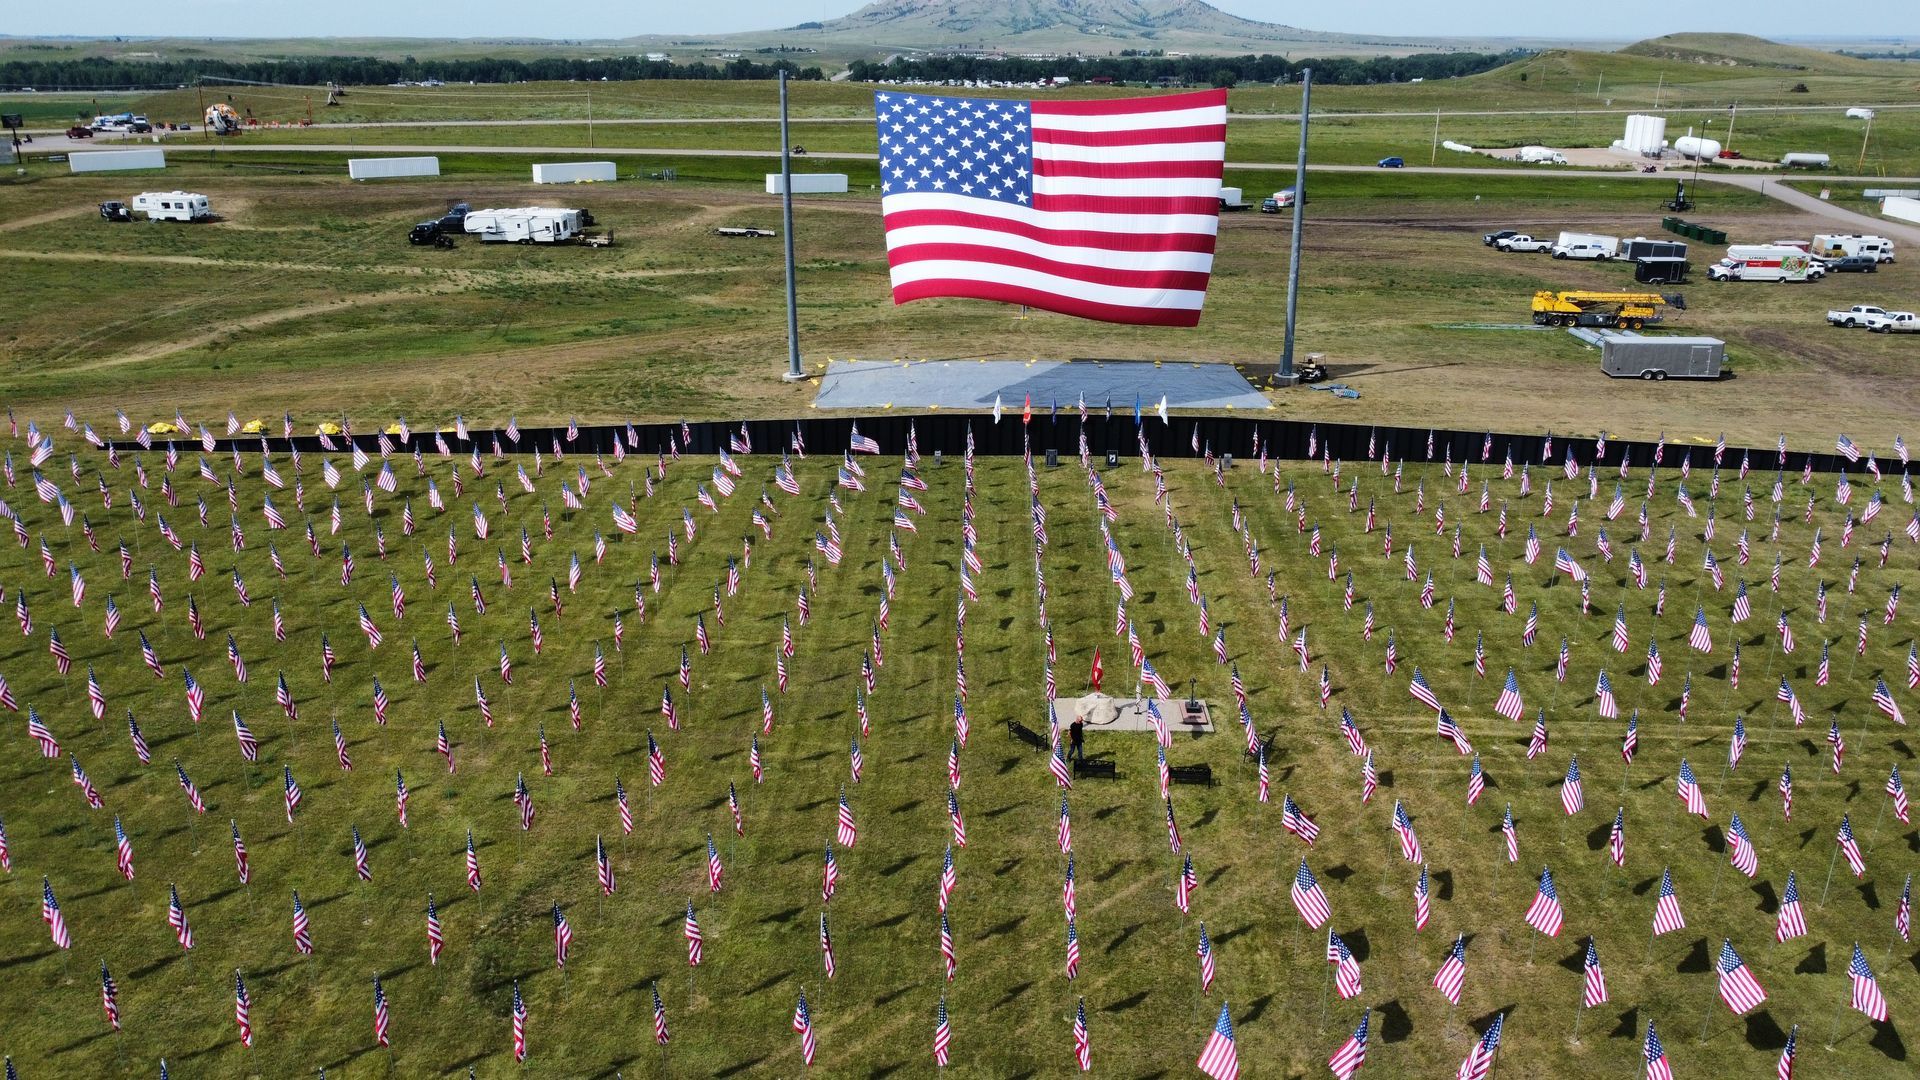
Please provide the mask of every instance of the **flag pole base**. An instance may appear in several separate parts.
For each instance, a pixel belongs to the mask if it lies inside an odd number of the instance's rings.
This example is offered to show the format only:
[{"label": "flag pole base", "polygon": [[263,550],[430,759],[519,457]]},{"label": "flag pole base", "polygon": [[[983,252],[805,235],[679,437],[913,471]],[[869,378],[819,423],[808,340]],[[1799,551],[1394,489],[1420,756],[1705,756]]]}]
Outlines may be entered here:
[{"label": "flag pole base", "polygon": [[790,382],[795,382],[804,381],[807,377],[804,372],[789,372],[783,373],[782,377],[783,381]]}]

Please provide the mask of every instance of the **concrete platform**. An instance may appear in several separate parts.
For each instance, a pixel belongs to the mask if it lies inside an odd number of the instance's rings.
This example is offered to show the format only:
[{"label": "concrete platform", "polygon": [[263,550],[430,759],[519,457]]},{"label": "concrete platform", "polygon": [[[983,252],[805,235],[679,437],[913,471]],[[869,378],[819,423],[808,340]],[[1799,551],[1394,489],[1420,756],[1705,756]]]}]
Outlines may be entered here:
[{"label": "concrete platform", "polygon": [[1016,416],[1030,394],[1035,414],[1049,413],[1056,403],[1062,411],[1076,410],[1083,395],[1089,410],[1132,410],[1137,398],[1144,410],[1156,406],[1164,394],[1170,408],[1265,410],[1269,403],[1232,365],[1219,363],[1166,363],[1090,360],[963,360],[873,361],[833,361],[822,379],[814,405],[824,409],[924,408],[991,409],[997,395],[1006,411]]},{"label": "concrete platform", "polygon": [[[1059,698],[1054,703],[1055,713],[1063,729],[1077,716],[1083,719],[1089,731],[1107,731],[1153,733],[1154,727],[1147,710],[1148,699],[1110,697],[1100,693],[1079,698]],[[1152,699],[1170,732],[1211,733],[1215,731],[1208,702],[1200,700],[1198,718],[1189,718],[1185,713],[1186,699],[1157,699]]]}]

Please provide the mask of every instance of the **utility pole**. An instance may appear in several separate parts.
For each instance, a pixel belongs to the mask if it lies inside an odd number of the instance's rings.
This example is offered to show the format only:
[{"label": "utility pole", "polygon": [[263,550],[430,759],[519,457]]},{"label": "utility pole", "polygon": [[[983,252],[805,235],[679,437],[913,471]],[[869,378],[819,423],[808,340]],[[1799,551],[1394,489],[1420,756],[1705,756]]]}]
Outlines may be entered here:
[{"label": "utility pole", "polygon": [[783,378],[788,381],[798,381],[804,378],[798,341],[792,178],[788,99],[788,73],[783,65],[778,76],[780,119],[783,235],[787,316],[788,367]]},{"label": "utility pole", "polygon": [[1727,137],[1724,149],[1730,151],[1733,149],[1732,142],[1735,125],[1737,121],[1737,100],[1729,105],[1729,121]]},{"label": "utility pole", "polygon": [[595,147],[593,127],[593,111],[591,83],[589,83],[586,92],[587,114],[587,130],[589,137],[589,148]]},{"label": "utility pole", "polygon": [[1311,68],[1303,68],[1301,72],[1301,93],[1300,126],[1294,190],[1286,316],[1283,350],[1276,379],[1280,385],[1293,385],[1297,380],[1293,364],[1294,359],[1307,163],[1308,130],[1310,115]]},{"label": "utility pole", "polygon": [[1430,159],[1430,164],[1437,164],[1437,149],[1439,140],[1440,120],[1440,110],[1436,109],[1435,121]]},{"label": "utility pole", "polygon": [[1870,115],[1866,120],[1862,146],[1858,161],[1856,165],[1856,170],[1863,168],[1865,155],[1866,154],[1871,131],[1872,118]]}]

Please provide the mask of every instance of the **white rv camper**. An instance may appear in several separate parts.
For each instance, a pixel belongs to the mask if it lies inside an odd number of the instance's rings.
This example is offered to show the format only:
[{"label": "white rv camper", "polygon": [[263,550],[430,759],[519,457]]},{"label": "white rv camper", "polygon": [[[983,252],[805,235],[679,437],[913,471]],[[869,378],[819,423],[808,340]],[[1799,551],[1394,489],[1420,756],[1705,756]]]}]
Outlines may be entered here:
[{"label": "white rv camper", "polygon": [[204,194],[176,191],[167,192],[143,192],[134,196],[131,204],[134,211],[144,213],[149,220],[188,222],[207,220],[213,217],[208,198]]},{"label": "white rv camper", "polygon": [[465,217],[464,230],[485,242],[552,243],[574,239],[587,224],[584,212],[578,209],[547,207],[524,207],[472,210]]}]

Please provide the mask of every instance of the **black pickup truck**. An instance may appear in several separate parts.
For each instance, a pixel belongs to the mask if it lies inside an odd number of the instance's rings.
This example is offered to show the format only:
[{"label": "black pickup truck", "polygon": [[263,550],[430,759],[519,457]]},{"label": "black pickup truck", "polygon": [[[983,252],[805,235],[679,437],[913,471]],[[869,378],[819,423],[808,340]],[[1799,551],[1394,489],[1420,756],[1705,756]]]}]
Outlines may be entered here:
[{"label": "black pickup truck", "polygon": [[412,227],[408,235],[409,243],[418,246],[435,246],[445,248],[454,248],[454,236],[463,232],[465,218],[470,209],[469,204],[462,202],[455,205],[439,218],[422,222]]}]

